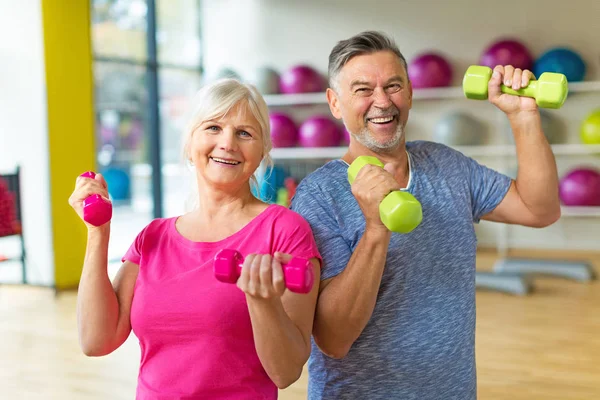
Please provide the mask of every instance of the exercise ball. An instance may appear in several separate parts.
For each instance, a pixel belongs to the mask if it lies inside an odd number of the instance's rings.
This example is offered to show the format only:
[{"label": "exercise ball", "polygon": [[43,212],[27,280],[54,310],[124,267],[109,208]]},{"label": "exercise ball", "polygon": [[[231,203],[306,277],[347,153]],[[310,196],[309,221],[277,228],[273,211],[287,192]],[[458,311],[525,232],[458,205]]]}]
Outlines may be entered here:
[{"label": "exercise ball", "polygon": [[116,201],[123,200],[128,200],[130,197],[130,179],[129,175],[126,171],[121,168],[110,167],[101,172],[107,184],[109,194],[112,199]]},{"label": "exercise ball", "polygon": [[329,118],[324,116],[315,116],[308,119],[301,124],[299,130],[299,144],[303,147],[330,147],[339,146],[342,139],[342,133],[340,128],[336,122]]},{"label": "exercise ball", "polygon": [[590,168],[577,168],[567,173],[559,182],[559,195],[563,204],[569,206],[600,206],[600,171]]},{"label": "exercise ball", "polygon": [[449,146],[460,146],[479,145],[483,143],[485,138],[485,127],[480,121],[469,115],[463,112],[451,112],[440,119],[436,124],[434,128],[434,140]]},{"label": "exercise ball", "polygon": [[586,117],[581,126],[580,135],[581,139],[584,144],[600,144],[600,109],[593,112]]},{"label": "exercise ball", "polygon": [[258,187],[259,192],[256,194],[258,198],[265,202],[272,203],[277,201],[277,193],[280,188],[284,187],[284,182],[286,175],[285,171],[279,166],[277,165],[270,167],[266,170],[264,175],[260,178],[258,183],[259,189]]},{"label": "exercise ball", "polygon": [[533,69],[535,76],[539,78],[542,73],[547,72],[554,72],[564,74],[569,82],[583,81],[586,73],[586,66],[581,56],[569,48],[560,47],[548,50],[538,58],[535,62]]},{"label": "exercise ball", "polygon": [[269,94],[279,94],[279,83],[280,77],[277,71],[269,67],[263,66],[251,71],[247,78],[247,82],[255,86],[260,93],[264,95]]},{"label": "exercise ball", "polygon": [[292,147],[296,145],[298,141],[298,130],[294,121],[286,114],[279,112],[274,112],[269,115],[271,130],[271,137],[273,148],[284,147]]},{"label": "exercise ball", "polygon": [[307,65],[297,65],[283,72],[280,77],[279,84],[281,93],[288,94],[323,92],[325,88],[324,78],[313,68]]},{"label": "exercise ball", "polygon": [[479,64],[493,68],[498,65],[510,65],[516,68],[527,69],[531,70],[533,63],[533,58],[527,47],[519,41],[512,39],[505,39],[496,41],[486,48],[480,58]]},{"label": "exercise ball", "polygon": [[413,88],[421,88],[444,87],[451,85],[453,71],[451,66],[447,60],[441,55],[437,53],[422,53],[412,60],[408,66],[408,74]]}]

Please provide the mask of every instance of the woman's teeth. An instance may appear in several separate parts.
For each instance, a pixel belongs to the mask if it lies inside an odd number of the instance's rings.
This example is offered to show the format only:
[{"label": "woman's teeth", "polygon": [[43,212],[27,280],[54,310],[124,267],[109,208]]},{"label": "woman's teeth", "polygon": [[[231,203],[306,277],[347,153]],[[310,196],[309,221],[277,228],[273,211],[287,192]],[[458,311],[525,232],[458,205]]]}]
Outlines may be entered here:
[{"label": "woman's teeth", "polygon": [[241,162],[236,161],[221,159],[222,158],[211,157],[212,160],[217,162],[226,164],[235,165],[239,164]]}]

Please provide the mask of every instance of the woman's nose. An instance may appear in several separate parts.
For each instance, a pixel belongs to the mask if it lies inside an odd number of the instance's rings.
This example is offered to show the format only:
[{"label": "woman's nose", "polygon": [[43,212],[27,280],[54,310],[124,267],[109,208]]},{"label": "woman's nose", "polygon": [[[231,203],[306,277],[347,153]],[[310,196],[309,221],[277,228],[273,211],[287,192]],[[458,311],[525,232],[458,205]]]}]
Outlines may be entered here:
[{"label": "woman's nose", "polygon": [[229,129],[225,129],[222,133],[219,138],[218,146],[223,150],[228,151],[235,151],[237,148],[237,144],[236,139],[235,132]]}]

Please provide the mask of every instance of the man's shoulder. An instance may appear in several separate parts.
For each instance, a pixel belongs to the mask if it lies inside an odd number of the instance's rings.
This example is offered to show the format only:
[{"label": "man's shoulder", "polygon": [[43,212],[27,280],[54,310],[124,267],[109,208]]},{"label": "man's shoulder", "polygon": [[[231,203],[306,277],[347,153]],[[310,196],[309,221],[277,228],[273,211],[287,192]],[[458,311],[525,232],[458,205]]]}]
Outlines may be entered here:
[{"label": "man's shoulder", "polygon": [[405,144],[408,152],[414,155],[430,156],[433,155],[438,156],[442,155],[443,156],[454,157],[462,154],[457,150],[447,145],[442,143],[424,140],[417,140],[413,141],[409,141]]},{"label": "man's shoulder", "polygon": [[337,182],[343,179],[347,179],[346,177],[348,165],[342,159],[336,159],[327,162],[305,176],[300,183],[302,186],[319,187]]}]

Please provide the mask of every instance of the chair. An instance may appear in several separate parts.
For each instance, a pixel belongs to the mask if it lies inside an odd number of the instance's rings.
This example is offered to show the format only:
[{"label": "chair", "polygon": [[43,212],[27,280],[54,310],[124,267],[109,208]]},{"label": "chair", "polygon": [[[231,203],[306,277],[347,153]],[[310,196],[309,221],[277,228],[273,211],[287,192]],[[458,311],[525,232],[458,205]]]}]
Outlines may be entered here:
[{"label": "chair", "polygon": [[26,252],[23,232],[21,194],[20,181],[20,167],[17,166],[15,173],[11,174],[0,174],[0,238],[15,236],[20,236],[21,251],[19,256],[10,258],[6,258],[0,255],[0,262],[7,261],[20,261],[22,266],[22,280],[23,284],[27,284],[26,263]]}]

